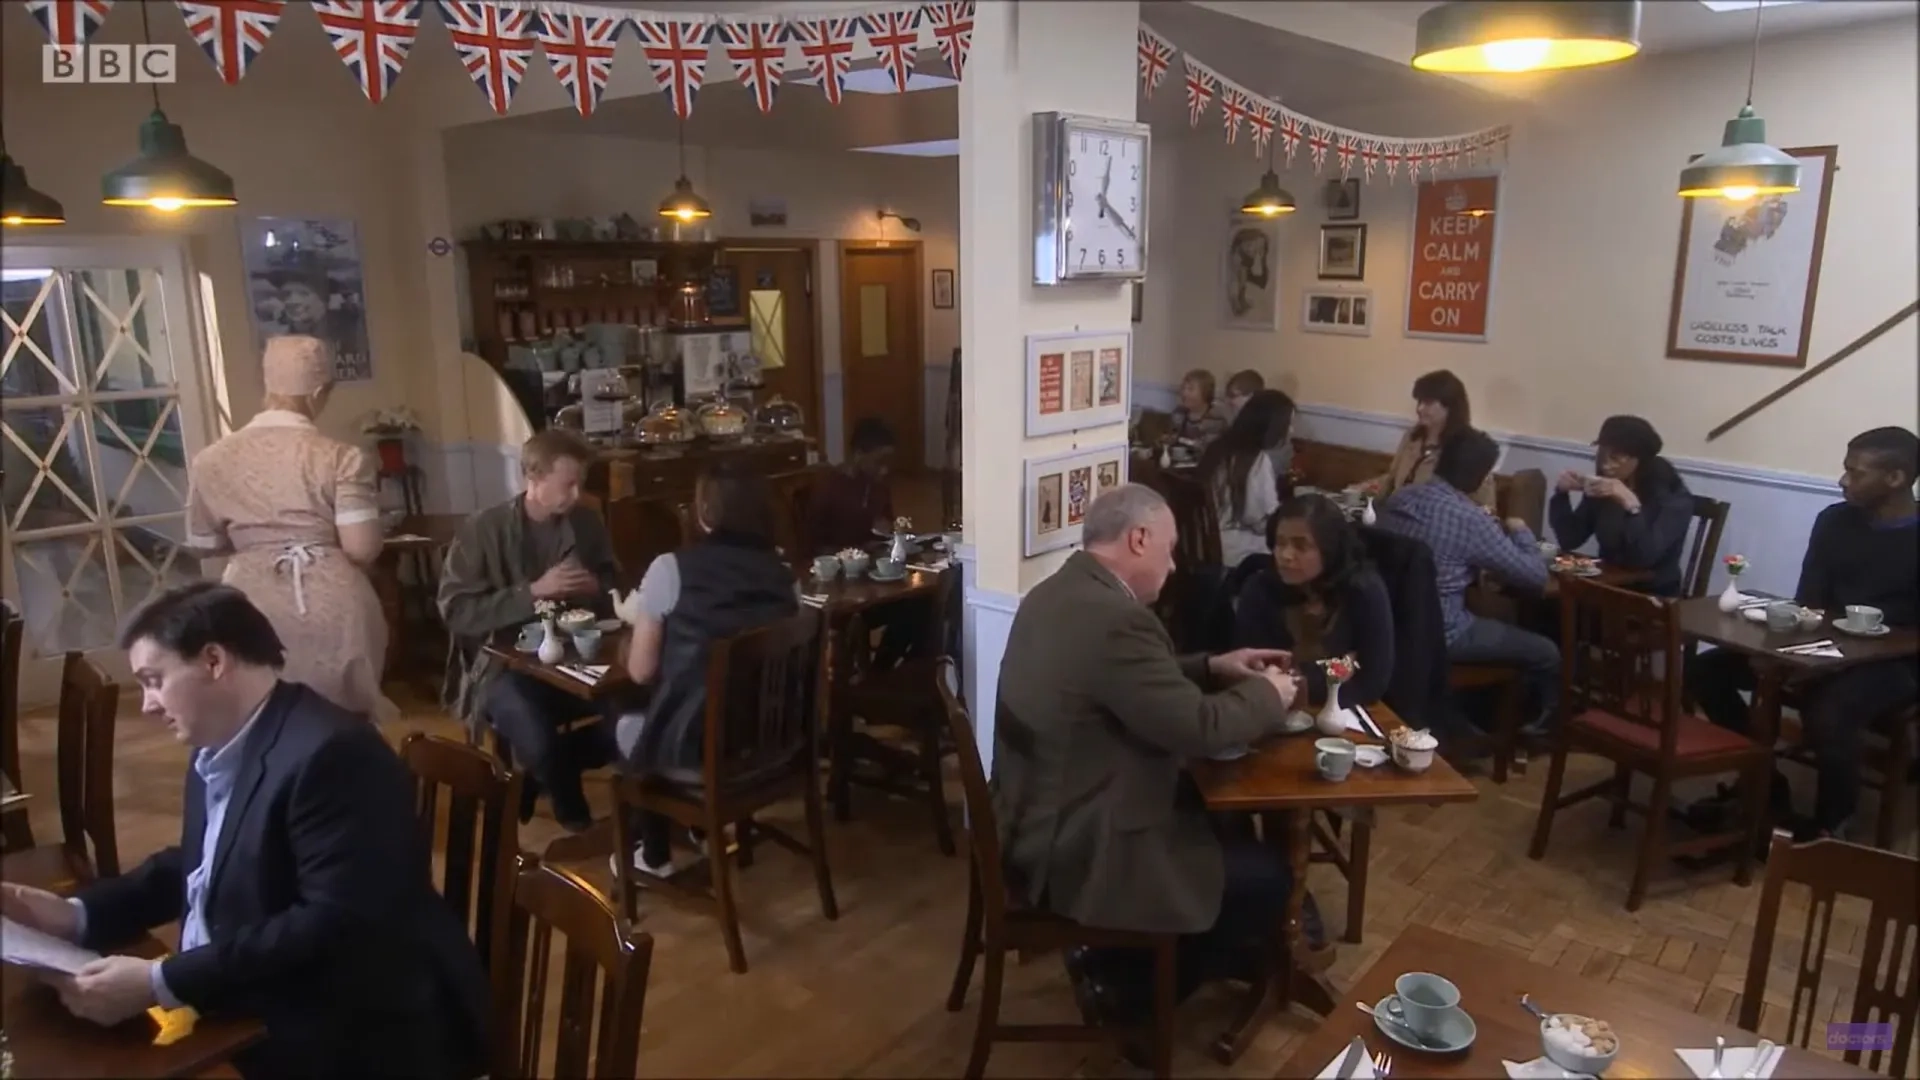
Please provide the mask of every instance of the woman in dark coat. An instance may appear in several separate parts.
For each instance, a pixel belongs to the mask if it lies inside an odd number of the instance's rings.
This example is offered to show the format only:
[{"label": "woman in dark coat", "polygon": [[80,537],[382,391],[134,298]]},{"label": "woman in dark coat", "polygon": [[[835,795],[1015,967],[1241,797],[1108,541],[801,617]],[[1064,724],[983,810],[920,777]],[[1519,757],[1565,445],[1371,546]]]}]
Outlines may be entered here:
[{"label": "woman in dark coat", "polygon": [[[1559,545],[1569,551],[1596,540],[1600,561],[1615,567],[1648,572],[1649,577],[1637,587],[1659,596],[1679,596],[1683,583],[1681,559],[1693,513],[1693,497],[1672,465],[1660,453],[1664,442],[1649,422],[1637,416],[1620,415],[1607,418],[1596,440],[1595,476],[1585,476],[1571,469],[1561,474],[1549,504],[1549,522]],[[1574,492],[1582,493],[1577,507],[1572,500]]]}]

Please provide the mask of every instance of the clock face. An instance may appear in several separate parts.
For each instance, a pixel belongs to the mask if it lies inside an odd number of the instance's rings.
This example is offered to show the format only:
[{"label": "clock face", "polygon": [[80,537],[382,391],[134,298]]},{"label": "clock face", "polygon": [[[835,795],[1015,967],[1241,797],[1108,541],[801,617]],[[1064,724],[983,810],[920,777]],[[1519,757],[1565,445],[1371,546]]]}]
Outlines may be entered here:
[{"label": "clock face", "polygon": [[1144,267],[1144,220],[1146,212],[1146,141],[1142,136],[1071,128],[1066,129],[1064,199],[1067,245],[1063,275],[1140,272]]}]

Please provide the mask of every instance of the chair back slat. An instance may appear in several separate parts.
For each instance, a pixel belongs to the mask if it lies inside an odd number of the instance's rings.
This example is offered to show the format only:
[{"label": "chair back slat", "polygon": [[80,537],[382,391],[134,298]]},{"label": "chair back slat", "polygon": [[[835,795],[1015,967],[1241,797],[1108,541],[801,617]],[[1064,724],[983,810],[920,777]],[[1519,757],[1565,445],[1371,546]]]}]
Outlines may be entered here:
[{"label": "chair back slat", "polygon": [[1561,583],[1562,705],[1569,717],[1593,708],[1660,730],[1663,756],[1672,756],[1677,741],[1680,706],[1681,671],[1679,626],[1670,601],[1571,577]]},{"label": "chair back slat", "polygon": [[[1891,1047],[1850,1045],[1842,1053],[1848,1063],[1893,1076],[1911,1076],[1917,1026],[1920,1022],[1920,860],[1893,852],[1827,839],[1796,846],[1787,832],[1774,833],[1740,1002],[1739,1025],[1757,1032],[1781,916],[1784,887],[1789,882],[1808,888],[1807,915],[1794,968],[1794,981],[1785,1042],[1824,1050],[1827,1012],[1818,1008],[1833,916],[1841,896],[1865,899],[1869,907],[1858,955],[1859,970],[1851,990],[1851,1010],[1843,1023],[1888,1025],[1892,1034]],[[1821,1019],[1821,1046],[1813,1047],[1816,1011]]]},{"label": "chair back slat", "polygon": [[961,703],[958,690],[958,669],[952,658],[942,658],[937,665],[937,684],[958,763],[962,786],[973,886],[978,889],[986,926],[997,927],[1005,917],[1006,890],[998,828],[990,786],[967,707]]},{"label": "chair back slat", "polygon": [[[415,812],[432,850],[444,850],[439,891],[468,930],[482,961],[489,969],[505,948],[506,914],[511,901],[516,861],[518,818],[523,780],[488,753],[464,743],[416,732],[404,739],[399,752],[415,778]],[[443,790],[446,794],[444,816],[441,811]],[[445,822],[444,842],[441,838],[441,821]]]},{"label": "chair back slat", "polygon": [[[576,873],[541,863],[536,857],[520,854],[513,892],[509,960],[494,970],[497,1045],[494,1076],[504,1078],[561,1076],[603,1080],[632,1080],[638,1073],[638,1050],[654,940],[617,915],[606,899]],[[552,1066],[542,1062],[548,1014],[547,1001],[556,932],[563,938],[558,1021]]]},{"label": "chair back slat", "polygon": [[723,791],[751,785],[790,770],[812,748],[816,734],[816,704],[820,687],[824,685],[824,657],[821,613],[805,606],[797,614],[712,643],[708,660],[704,766],[710,790]]},{"label": "chair back slat", "polygon": [[1681,597],[1698,598],[1706,595],[1730,507],[1729,503],[1696,494],[1693,498],[1693,518],[1688,548],[1683,568]]},{"label": "chair back slat", "polygon": [[115,735],[118,703],[118,686],[79,651],[69,651],[64,660],[57,721],[56,750],[57,793],[64,846],[70,851],[87,856],[97,876],[104,878],[119,876],[113,788]]}]

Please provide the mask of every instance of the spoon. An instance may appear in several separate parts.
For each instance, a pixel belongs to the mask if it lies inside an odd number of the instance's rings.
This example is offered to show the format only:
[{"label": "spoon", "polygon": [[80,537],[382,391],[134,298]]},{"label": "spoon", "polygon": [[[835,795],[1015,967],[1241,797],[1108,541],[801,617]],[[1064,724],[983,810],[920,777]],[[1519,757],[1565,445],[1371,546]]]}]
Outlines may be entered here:
[{"label": "spoon", "polygon": [[1436,1040],[1430,1039],[1416,1031],[1401,1017],[1391,1011],[1392,1005],[1386,1010],[1377,1010],[1363,1002],[1355,1001],[1355,1007],[1377,1019],[1383,1019],[1402,1031],[1419,1045],[1429,1049],[1445,1049],[1444,1044]]},{"label": "spoon", "polygon": [[1545,1022],[1550,1016],[1531,1002],[1529,994],[1523,994],[1519,1003],[1521,1007],[1538,1019]]}]

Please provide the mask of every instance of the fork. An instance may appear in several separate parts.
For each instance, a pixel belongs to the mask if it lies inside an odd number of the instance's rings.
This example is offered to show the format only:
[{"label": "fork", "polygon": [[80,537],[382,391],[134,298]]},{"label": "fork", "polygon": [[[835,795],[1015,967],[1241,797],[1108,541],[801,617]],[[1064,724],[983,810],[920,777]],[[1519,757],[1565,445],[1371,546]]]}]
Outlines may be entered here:
[{"label": "fork", "polygon": [[1374,1077],[1378,1080],[1390,1080],[1392,1059],[1390,1054],[1383,1052],[1376,1056],[1372,1064]]}]

